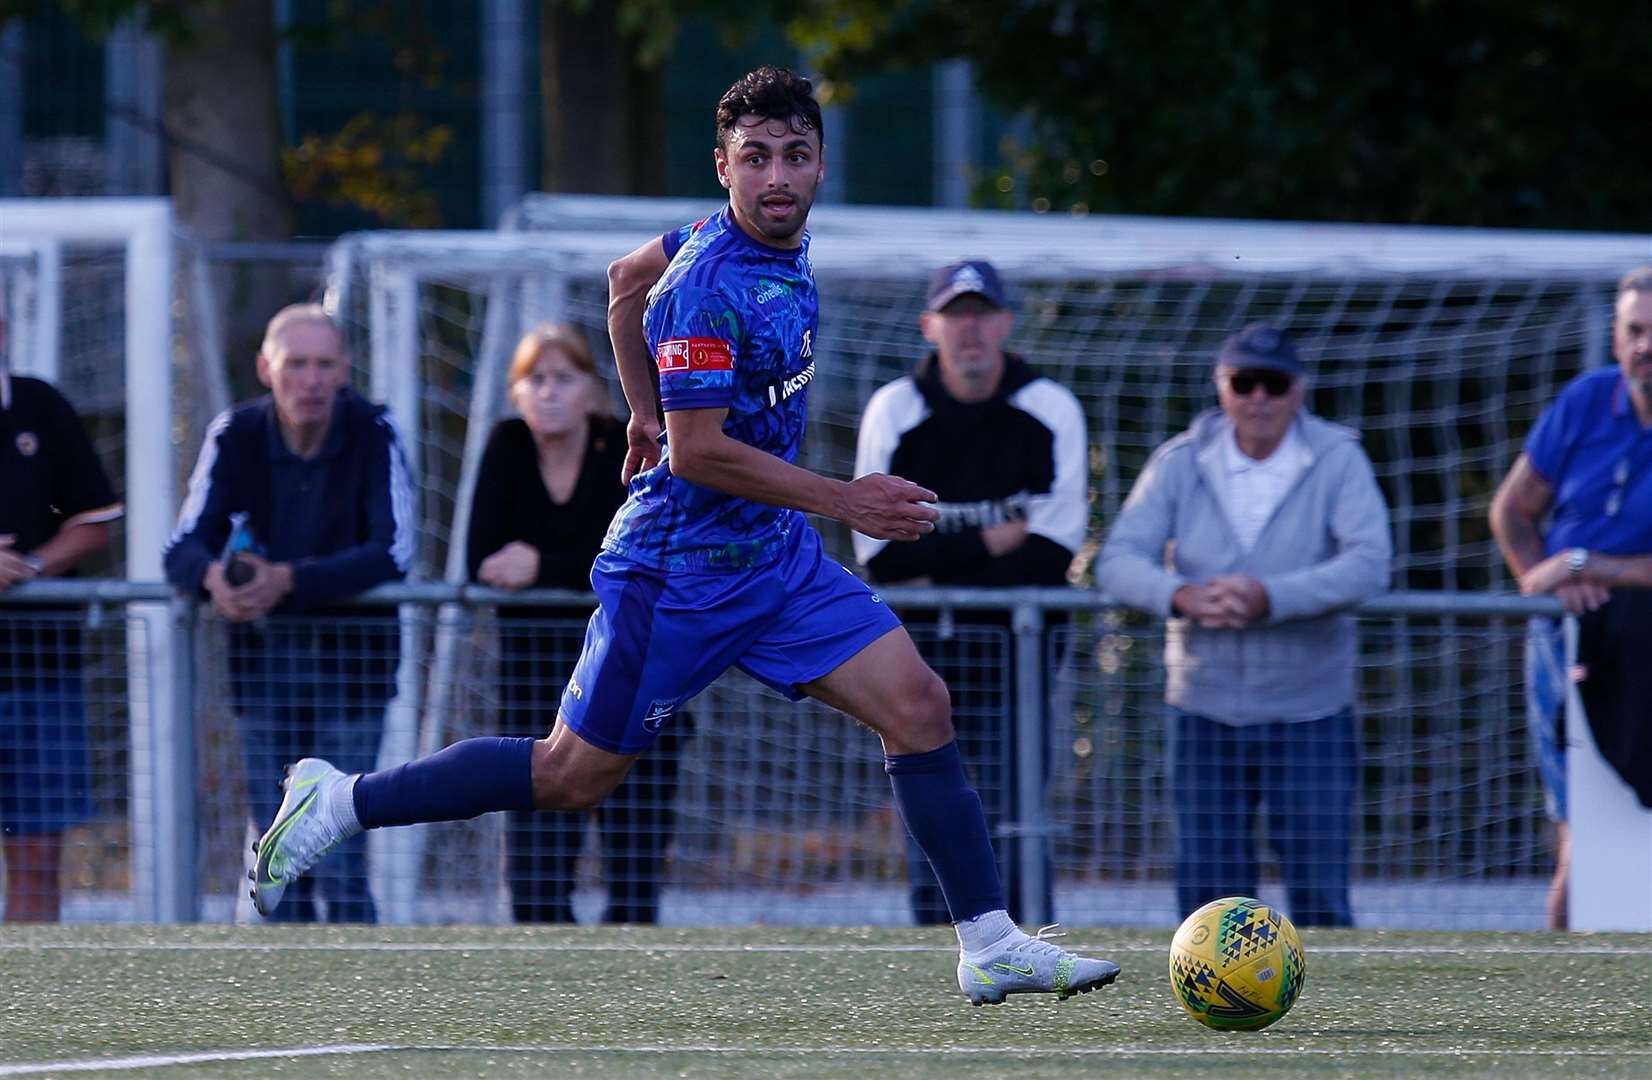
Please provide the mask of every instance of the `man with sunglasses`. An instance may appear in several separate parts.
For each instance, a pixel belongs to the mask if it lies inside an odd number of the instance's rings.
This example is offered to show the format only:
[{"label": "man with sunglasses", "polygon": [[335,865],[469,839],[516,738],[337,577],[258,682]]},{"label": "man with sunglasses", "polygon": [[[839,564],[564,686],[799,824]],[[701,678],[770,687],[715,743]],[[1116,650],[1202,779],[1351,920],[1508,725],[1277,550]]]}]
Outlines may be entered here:
[{"label": "man with sunglasses", "polygon": [[[1525,594],[1554,594],[1569,614],[1582,617],[1578,664],[1587,675],[1579,688],[1597,742],[1609,759],[1641,762],[1642,777],[1624,776],[1633,785],[1652,792],[1652,751],[1635,743],[1652,703],[1644,659],[1652,645],[1652,545],[1652,264],[1626,273],[1616,290],[1613,338],[1614,366],[1597,368],[1574,379],[1539,418],[1491,504],[1490,525],[1509,568]],[[1543,618],[1529,624],[1525,662],[1527,718],[1557,838],[1557,867],[1545,908],[1550,929],[1567,928],[1569,834],[1567,824],[1564,713],[1567,675],[1561,621]],[[1625,717],[1623,743],[1603,729],[1618,715]]]},{"label": "man with sunglasses", "polygon": [[1287,886],[1290,916],[1299,925],[1352,925],[1348,888],[1352,811],[1358,771],[1358,735],[1353,714],[1357,641],[1353,607],[1388,587],[1392,549],[1388,510],[1356,431],[1317,418],[1303,408],[1307,373],[1288,334],[1269,324],[1252,324],[1224,341],[1214,370],[1219,404],[1154,452],[1115,521],[1102,553],[1098,581],[1114,599],[1169,619],[1166,631],[1167,702],[1171,712],[1171,773],[1177,824],[1177,899],[1184,914],[1223,895],[1255,895],[1259,880],[1252,820],[1260,807],[1267,812],[1267,833]]}]

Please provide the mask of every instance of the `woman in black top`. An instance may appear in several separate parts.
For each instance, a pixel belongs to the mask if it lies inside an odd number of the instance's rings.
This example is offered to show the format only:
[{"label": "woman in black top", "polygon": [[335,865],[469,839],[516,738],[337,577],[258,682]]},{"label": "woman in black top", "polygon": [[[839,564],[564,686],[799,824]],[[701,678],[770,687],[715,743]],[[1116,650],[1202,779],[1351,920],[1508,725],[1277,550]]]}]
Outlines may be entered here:
[{"label": "woman in black top", "polygon": [[[570,327],[546,326],[528,333],[517,346],[509,373],[510,399],[520,416],[501,421],[491,433],[478,476],[467,539],[467,559],[471,580],[501,589],[544,588],[588,590],[591,567],[609,523],[627,493],[619,480],[626,449],[625,426],[607,414],[605,389],[585,341]],[[627,778],[596,811],[610,893],[605,922],[656,923],[662,862],[671,834],[680,749],[689,724],[674,725],[636,764]],[[589,609],[554,607],[501,607],[501,734],[540,737],[553,725],[562,688],[580,653]],[[517,922],[573,922],[570,894],[589,815],[578,812],[512,813],[509,828],[509,883]]]}]

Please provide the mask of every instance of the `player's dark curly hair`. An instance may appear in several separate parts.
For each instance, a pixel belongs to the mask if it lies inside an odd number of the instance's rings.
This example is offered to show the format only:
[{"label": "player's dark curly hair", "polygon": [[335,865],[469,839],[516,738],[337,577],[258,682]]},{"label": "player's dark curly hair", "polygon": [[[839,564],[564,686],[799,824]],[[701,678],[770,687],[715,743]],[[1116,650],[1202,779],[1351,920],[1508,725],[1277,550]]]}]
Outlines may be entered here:
[{"label": "player's dark curly hair", "polygon": [[821,108],[814,96],[814,89],[810,81],[785,68],[766,65],[747,74],[733,84],[719,100],[716,113],[718,147],[725,146],[740,117],[750,115],[787,121],[794,132],[804,134],[811,130],[819,132],[823,143],[824,135]]}]

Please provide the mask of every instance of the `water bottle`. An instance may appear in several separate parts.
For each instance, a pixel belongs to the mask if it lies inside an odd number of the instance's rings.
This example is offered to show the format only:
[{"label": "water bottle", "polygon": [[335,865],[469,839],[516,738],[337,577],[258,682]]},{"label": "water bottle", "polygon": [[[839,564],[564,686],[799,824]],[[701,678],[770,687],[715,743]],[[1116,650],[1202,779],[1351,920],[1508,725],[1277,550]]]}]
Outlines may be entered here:
[{"label": "water bottle", "polygon": [[232,529],[224,550],[224,579],[233,587],[241,587],[254,577],[254,569],[250,562],[240,556],[244,553],[256,551],[256,546],[246,513],[231,514]]}]

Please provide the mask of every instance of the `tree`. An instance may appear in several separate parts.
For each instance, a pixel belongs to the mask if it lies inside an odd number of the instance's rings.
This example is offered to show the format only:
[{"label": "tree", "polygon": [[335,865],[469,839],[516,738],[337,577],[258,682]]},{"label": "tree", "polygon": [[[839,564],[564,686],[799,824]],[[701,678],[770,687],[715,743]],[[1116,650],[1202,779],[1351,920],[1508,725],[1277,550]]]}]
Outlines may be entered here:
[{"label": "tree", "polygon": [[787,29],[815,66],[845,85],[868,73],[958,57],[974,61],[983,91],[998,107],[1028,116],[1033,139],[1007,154],[1003,175],[1022,174],[1027,197],[1055,208],[1135,213],[1605,229],[1646,227],[1645,103],[1652,94],[1652,69],[1643,58],[1652,37],[1652,7],[1566,3],[1562,0],[1408,0],[1352,7],[1263,0],[1191,0],[1170,4],[1067,0],[804,0],[788,7]]}]

